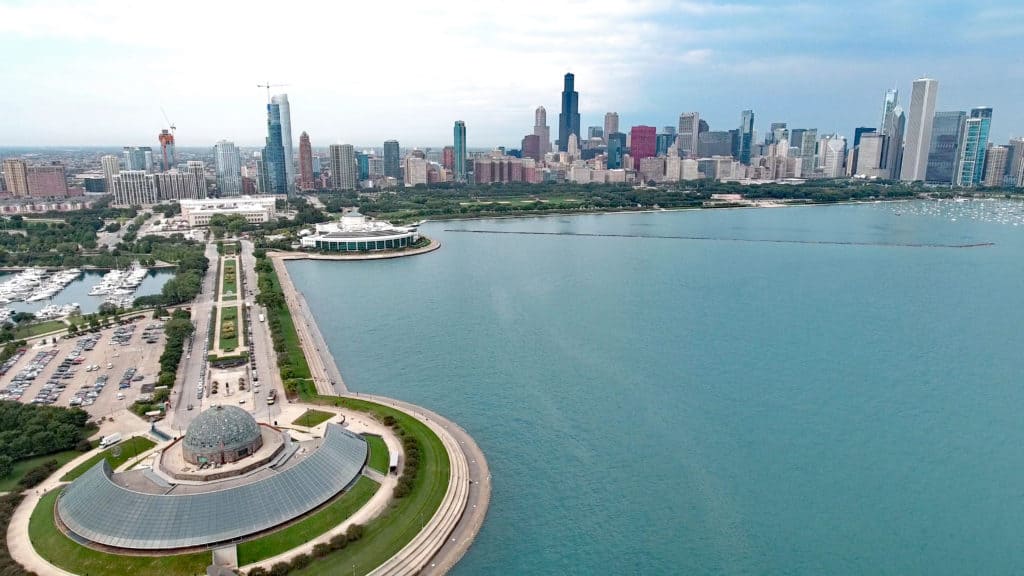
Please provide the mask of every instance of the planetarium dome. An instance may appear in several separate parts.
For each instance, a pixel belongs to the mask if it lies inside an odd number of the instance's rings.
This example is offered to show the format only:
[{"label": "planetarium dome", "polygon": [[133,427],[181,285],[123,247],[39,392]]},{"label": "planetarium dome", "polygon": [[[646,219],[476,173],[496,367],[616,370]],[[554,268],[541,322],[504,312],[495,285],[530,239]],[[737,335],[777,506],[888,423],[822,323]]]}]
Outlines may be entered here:
[{"label": "planetarium dome", "polygon": [[218,405],[207,410],[194,419],[188,427],[183,442],[183,451],[184,459],[192,464],[225,463],[233,462],[256,452],[263,444],[260,427],[252,415],[237,406],[222,406]]}]

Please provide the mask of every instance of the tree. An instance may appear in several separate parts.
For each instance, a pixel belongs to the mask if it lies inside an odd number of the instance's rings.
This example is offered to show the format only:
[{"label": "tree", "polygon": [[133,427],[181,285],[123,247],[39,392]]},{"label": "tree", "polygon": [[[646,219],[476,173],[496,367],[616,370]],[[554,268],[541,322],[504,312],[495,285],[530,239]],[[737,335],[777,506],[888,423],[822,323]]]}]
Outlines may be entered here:
[{"label": "tree", "polygon": [[72,322],[73,323],[69,323],[67,330],[69,335],[74,335],[78,332],[78,327]]}]

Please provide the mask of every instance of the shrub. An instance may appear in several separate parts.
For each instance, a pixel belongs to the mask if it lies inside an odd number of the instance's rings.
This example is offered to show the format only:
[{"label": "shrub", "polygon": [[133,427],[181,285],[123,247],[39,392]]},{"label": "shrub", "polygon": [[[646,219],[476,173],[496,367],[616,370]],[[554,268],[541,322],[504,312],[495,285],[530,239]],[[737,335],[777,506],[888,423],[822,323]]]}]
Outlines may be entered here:
[{"label": "shrub", "polygon": [[261,567],[257,567],[250,570],[247,574],[247,576],[267,576],[269,573],[265,568]]},{"label": "shrub", "polygon": [[291,569],[290,564],[283,562],[280,562],[273,564],[269,571],[269,576],[286,576]]},{"label": "shrub", "polygon": [[312,563],[312,558],[307,554],[299,554],[291,560],[290,566],[292,570],[298,570],[306,567]]},{"label": "shrub", "polygon": [[331,548],[330,544],[326,543],[317,543],[313,548],[312,552],[312,556],[316,558],[321,558],[327,556],[331,552]]},{"label": "shrub", "polygon": [[41,483],[58,469],[60,464],[55,460],[48,460],[26,472],[25,476],[19,481],[19,485],[25,488],[31,488]]},{"label": "shrub", "polygon": [[383,419],[382,421],[385,426],[391,427],[395,425],[397,421],[392,415],[386,415]]},{"label": "shrub", "polygon": [[355,522],[354,524],[350,525],[346,533],[346,536],[348,540],[353,542],[359,540],[363,536],[364,530],[364,526]]},{"label": "shrub", "polygon": [[339,550],[344,548],[347,546],[348,540],[346,534],[342,533],[334,536],[329,540],[329,545],[332,550]]},{"label": "shrub", "polygon": [[91,450],[92,446],[91,442],[87,439],[83,438],[76,445],[75,450],[82,452],[87,452]]}]

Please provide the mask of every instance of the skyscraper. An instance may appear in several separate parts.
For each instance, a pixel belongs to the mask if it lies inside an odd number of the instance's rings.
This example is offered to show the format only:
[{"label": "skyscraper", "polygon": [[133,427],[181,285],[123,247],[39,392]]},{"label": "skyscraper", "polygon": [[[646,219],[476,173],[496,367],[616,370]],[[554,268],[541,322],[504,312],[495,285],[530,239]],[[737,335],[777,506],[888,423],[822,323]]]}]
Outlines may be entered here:
[{"label": "skyscraper", "polygon": [[271,103],[279,105],[281,129],[281,141],[284,152],[284,156],[286,179],[286,188],[288,193],[291,193],[295,183],[294,172],[294,163],[291,126],[290,121],[290,107],[287,94],[279,94],[272,97]]},{"label": "skyscraper", "polygon": [[106,182],[106,188],[107,192],[113,192],[113,176],[117,175],[120,171],[120,162],[117,156],[113,155],[105,155],[101,157],[101,164]]},{"label": "skyscraper", "polygon": [[383,168],[385,177],[395,178],[397,180],[401,180],[400,157],[400,149],[398,140],[388,140],[384,142],[383,151]]},{"label": "skyscraper", "polygon": [[547,124],[546,119],[546,110],[543,106],[539,106],[535,111],[535,122],[533,134],[539,137],[540,143],[540,149],[541,155],[551,152],[550,129]]},{"label": "skyscraper", "polygon": [[966,119],[960,147],[960,153],[955,184],[959,186],[976,186],[982,182],[992,114],[992,107],[977,107],[970,110],[970,116]]},{"label": "skyscraper", "polygon": [[175,141],[174,134],[164,128],[158,136],[158,140],[161,147],[161,169],[164,171],[170,170],[176,163],[175,154]]},{"label": "skyscraper", "polygon": [[[454,167],[454,158],[455,154],[454,150],[454,146],[445,146],[442,150],[442,166],[447,170],[451,171]],[[538,143],[540,139],[536,139]]]},{"label": "skyscraper", "polygon": [[315,184],[312,161],[313,157],[309,135],[304,130],[300,136],[299,148],[300,190],[311,190],[315,188]]},{"label": "skyscraper", "polygon": [[1016,187],[1024,187],[1024,138],[1016,138],[1009,141],[1011,149],[1009,165],[1009,185]]},{"label": "skyscraper", "polygon": [[850,172],[855,176],[859,175],[871,178],[888,178],[888,172],[883,166],[883,153],[886,136],[873,131],[862,134],[854,155],[855,163]]},{"label": "skyscraper", "polygon": [[141,170],[149,172],[153,172],[152,151],[150,147],[133,147],[125,146],[122,153],[123,165],[124,170]]},{"label": "skyscraper", "polygon": [[928,151],[930,144],[933,119],[938,87],[937,79],[921,78],[913,81],[909,118],[907,122],[906,136],[900,174],[900,179],[904,181],[922,181],[926,178]]},{"label": "skyscraper", "polygon": [[787,122],[774,122],[776,123],[771,123],[769,132],[766,134],[765,143],[768,144],[777,143],[784,139],[788,139]]},{"label": "skyscraper", "polygon": [[17,197],[25,197],[29,196],[28,176],[27,165],[23,160],[17,159],[4,159],[3,164],[4,178],[8,192]]},{"label": "skyscraper", "polygon": [[604,138],[606,145],[609,141],[608,139],[610,134],[619,132],[619,117],[617,112],[607,112],[604,117],[604,126],[603,130]]},{"label": "skyscraper", "polygon": [[540,140],[536,134],[529,134],[524,137],[521,144],[522,158],[532,158],[538,162],[542,158]]},{"label": "skyscraper", "polygon": [[1008,146],[989,146],[987,150],[984,171],[983,185],[989,187],[1003,187],[1010,150]]},{"label": "skyscraper", "polygon": [[801,142],[793,144],[800,146],[801,170],[801,175],[805,178],[809,177],[814,173],[817,133],[817,129],[803,129],[801,136]]},{"label": "skyscraper", "polygon": [[680,156],[685,157],[697,157],[699,146],[700,121],[698,112],[687,112],[681,114],[678,121],[677,146]]},{"label": "skyscraper", "polygon": [[466,127],[464,121],[459,120],[454,123],[454,159],[453,170],[456,181],[461,182],[466,182]]},{"label": "skyscraper", "polygon": [[656,155],[666,155],[670,147],[676,143],[677,135],[670,133],[662,133],[656,135]]},{"label": "skyscraper", "polygon": [[898,89],[893,88],[886,90],[883,101],[883,106],[882,117],[879,126],[882,134],[886,134],[886,128],[890,123],[894,108],[898,105],[899,97]]},{"label": "skyscraper", "polygon": [[564,86],[561,99],[561,111],[559,115],[559,132],[558,151],[567,151],[569,134],[574,134],[580,139],[580,117],[578,105],[578,93],[574,88],[574,75],[568,72],[564,77]]},{"label": "skyscraper", "polygon": [[347,144],[341,145],[330,145],[329,150],[331,177],[334,188],[340,190],[355,190],[357,181],[357,167],[354,146]]},{"label": "skyscraper", "polygon": [[[854,133],[852,163],[849,168],[850,174],[855,175],[862,173],[859,165],[860,151],[860,146],[863,135],[877,132],[875,127],[856,127]],[[880,143],[877,140],[873,139],[871,143],[872,147]],[[872,162],[871,168],[878,168]],[[875,153],[872,149],[872,154]]]},{"label": "skyscraper", "polygon": [[641,125],[632,127],[630,135],[630,156],[633,158],[634,166],[639,167],[643,158],[652,157],[656,156],[656,128],[652,126],[645,126]]},{"label": "skyscraper", "polygon": [[883,128],[885,137],[883,155],[884,166],[887,172],[887,178],[895,180],[899,178],[901,173],[905,148],[904,144],[905,138],[906,118],[902,106],[896,105],[892,111],[888,125]]},{"label": "skyscraper", "polygon": [[819,148],[820,164],[824,177],[829,178],[837,178],[842,177],[845,173],[846,143],[846,139],[838,134],[823,136]]},{"label": "skyscraper", "polygon": [[622,168],[623,155],[626,148],[626,134],[616,131],[606,135],[608,140],[607,145],[607,156],[606,167],[609,169],[618,169]]},{"label": "skyscraper", "polygon": [[[215,144],[214,150],[215,156],[215,167],[218,191],[221,197],[242,195],[241,163],[240,152],[232,141],[222,140]],[[190,161],[188,166],[192,166]]]},{"label": "skyscraper", "polygon": [[743,110],[741,117],[741,121],[739,129],[738,154],[738,158],[741,163],[746,165],[750,164],[751,153],[753,141],[754,123],[754,110]]},{"label": "skyscraper", "polygon": [[271,103],[267,106],[267,128],[268,134],[262,156],[264,164],[266,188],[263,193],[272,194],[288,194],[285,154],[282,142],[282,129],[279,104]]},{"label": "skyscraper", "polygon": [[958,149],[963,135],[964,125],[967,114],[963,111],[941,111],[935,113],[934,118],[926,174],[926,181],[930,183],[943,184],[950,184],[954,182],[958,157]]}]

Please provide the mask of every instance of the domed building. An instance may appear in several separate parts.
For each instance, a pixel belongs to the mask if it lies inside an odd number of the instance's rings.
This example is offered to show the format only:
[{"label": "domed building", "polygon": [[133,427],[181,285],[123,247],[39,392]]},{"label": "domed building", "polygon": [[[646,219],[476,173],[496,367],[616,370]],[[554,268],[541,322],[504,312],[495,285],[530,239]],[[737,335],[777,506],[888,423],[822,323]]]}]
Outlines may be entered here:
[{"label": "domed building", "polygon": [[194,465],[231,463],[256,453],[263,446],[263,439],[260,427],[252,415],[239,407],[218,405],[207,410],[194,419],[187,429],[182,445],[184,460]]}]

